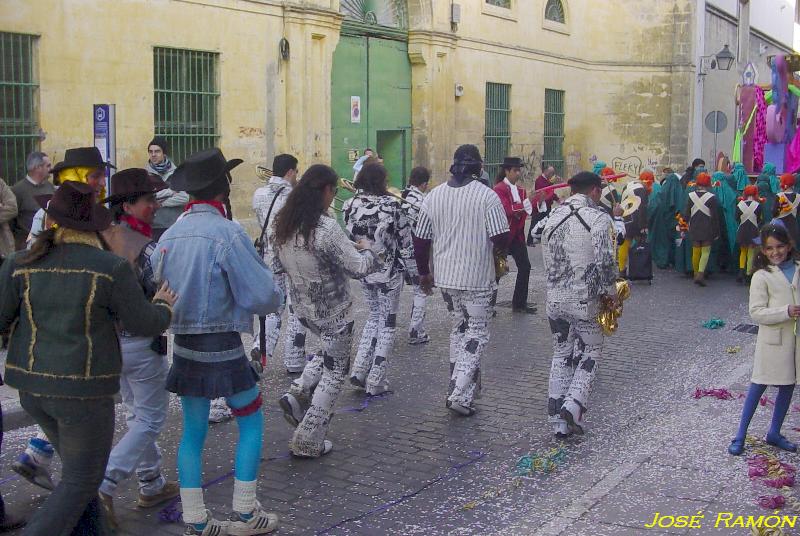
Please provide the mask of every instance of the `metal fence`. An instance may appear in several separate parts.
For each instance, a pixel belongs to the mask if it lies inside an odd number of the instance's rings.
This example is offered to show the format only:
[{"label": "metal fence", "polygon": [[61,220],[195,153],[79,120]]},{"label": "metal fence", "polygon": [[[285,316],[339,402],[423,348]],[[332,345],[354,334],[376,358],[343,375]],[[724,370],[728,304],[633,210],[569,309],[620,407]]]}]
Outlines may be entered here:
[{"label": "metal fence", "polygon": [[545,89],[544,130],[544,142],[543,161],[553,166],[558,174],[563,176],[564,172],[564,155],[563,151],[564,137],[564,98],[565,92],[561,90]]},{"label": "metal fence", "polygon": [[492,180],[504,158],[508,154],[510,139],[510,120],[511,116],[510,103],[510,97],[511,85],[487,82],[486,87],[485,132],[485,144],[484,165]]},{"label": "metal fence", "polygon": [[38,117],[38,85],[35,61],[36,36],[23,34],[0,32],[0,178],[11,184],[26,176],[25,161],[27,154],[40,148],[40,137]]},{"label": "metal fence", "polygon": [[218,54],[210,52],[156,47],[154,51],[154,121],[156,134],[164,136],[169,144],[168,154],[176,165],[182,162],[185,157],[197,151],[215,146],[219,137],[217,103],[219,95],[217,66],[218,62]]}]

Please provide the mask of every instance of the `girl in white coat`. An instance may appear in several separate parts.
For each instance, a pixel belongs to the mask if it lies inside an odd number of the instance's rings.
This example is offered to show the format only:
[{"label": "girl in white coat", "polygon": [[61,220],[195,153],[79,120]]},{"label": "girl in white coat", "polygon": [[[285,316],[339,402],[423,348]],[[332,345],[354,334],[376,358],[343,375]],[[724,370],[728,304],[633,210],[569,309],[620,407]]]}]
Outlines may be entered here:
[{"label": "girl in white coat", "polygon": [[796,301],[800,263],[784,226],[770,224],[763,227],[760,233],[761,247],[754,261],[755,272],[752,277],[750,292],[749,310],[751,317],[759,326],[751,383],[745,402],[738,432],[728,448],[730,454],[739,456],[743,452],[747,429],[760,399],[768,385],[776,385],[778,390],[770,428],[765,439],[766,443],[791,452],[797,451],[797,446],[781,435],[780,430],[789,407],[800,368],[800,349],[797,344],[797,320],[800,315],[800,307]]}]

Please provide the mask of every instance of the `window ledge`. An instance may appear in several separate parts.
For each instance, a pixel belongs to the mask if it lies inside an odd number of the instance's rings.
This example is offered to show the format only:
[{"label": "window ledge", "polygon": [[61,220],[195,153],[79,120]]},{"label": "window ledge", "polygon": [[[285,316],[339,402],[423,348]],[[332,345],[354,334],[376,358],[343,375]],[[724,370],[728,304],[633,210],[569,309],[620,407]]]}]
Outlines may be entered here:
[{"label": "window ledge", "polygon": [[513,0],[512,3],[511,8],[505,8],[489,4],[482,0],[482,13],[485,15],[491,16],[507,20],[517,22],[518,18],[516,8],[517,1]]},{"label": "window ledge", "polygon": [[566,35],[570,35],[570,31],[569,27],[565,24],[545,19],[544,18],[542,26],[543,29]]}]

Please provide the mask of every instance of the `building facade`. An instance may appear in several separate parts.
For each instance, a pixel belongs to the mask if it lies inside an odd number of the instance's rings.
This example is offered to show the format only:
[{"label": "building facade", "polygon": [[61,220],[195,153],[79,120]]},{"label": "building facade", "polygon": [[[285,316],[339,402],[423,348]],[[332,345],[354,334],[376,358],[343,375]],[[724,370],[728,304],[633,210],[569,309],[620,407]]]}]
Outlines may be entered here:
[{"label": "building facade", "polygon": [[401,185],[413,165],[430,166],[436,181],[445,180],[455,146],[473,142],[481,148],[491,172],[506,155],[522,156],[533,176],[543,160],[552,163],[566,176],[600,159],[635,177],[644,167],[681,166],[692,157],[696,81],[698,12],[696,0],[459,0],[37,0],[6,0],[0,4],[1,73],[0,172],[10,183],[24,176],[24,153],[39,147],[58,161],[67,147],[93,144],[93,104],[116,105],[116,163],[121,167],[144,166],[148,142],[155,132],[167,136],[174,161],[203,146],[218,145],[229,158],[242,157],[246,163],[234,170],[234,215],[254,229],[249,200],[259,183],[254,165],[269,164],[277,152],[297,154],[302,168],[317,162],[331,163],[343,177],[352,177],[352,163],[368,146],[382,154],[394,185]]}]

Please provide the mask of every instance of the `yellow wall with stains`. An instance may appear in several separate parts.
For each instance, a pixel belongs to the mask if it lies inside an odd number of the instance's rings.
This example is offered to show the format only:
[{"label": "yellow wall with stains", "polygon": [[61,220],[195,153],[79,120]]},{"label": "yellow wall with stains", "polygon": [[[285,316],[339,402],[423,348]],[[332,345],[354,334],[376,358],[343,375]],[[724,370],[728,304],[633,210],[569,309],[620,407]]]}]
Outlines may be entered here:
[{"label": "yellow wall with stains", "polygon": [[[46,134],[41,147],[56,161],[61,159],[66,148],[93,144],[92,104],[111,103],[116,105],[117,164],[119,168],[143,166],[147,160],[147,145],[154,133],[153,47],[158,46],[218,52],[218,118],[219,146],[228,158],[243,158],[245,163],[234,170],[233,213],[252,228],[251,194],[259,184],[254,172],[255,164],[270,161],[277,152],[297,153],[303,165],[328,159],[330,150],[329,87],[330,59],[338,41],[340,16],[331,9],[331,0],[304,1],[301,9],[275,1],[206,0],[5,0],[0,3],[0,30],[38,35],[38,57],[40,125]],[[280,60],[278,42],[283,35],[290,41],[291,60]]]},{"label": "yellow wall with stains", "polygon": [[[513,0],[510,11],[488,5],[482,0],[461,0],[462,20],[456,29],[451,26],[449,2],[438,0],[409,0],[409,56],[412,66],[412,151],[414,163],[430,166],[437,181],[445,178],[455,147],[462,142],[483,146],[486,81],[512,84],[511,152],[537,166],[543,153],[544,88],[566,91],[565,152],[568,173],[590,166],[592,155],[633,172],[647,165],[684,164],[690,128],[692,0],[663,0],[658,2],[565,0],[567,24],[558,26],[544,20],[545,0]],[[256,231],[250,207],[251,194],[259,184],[253,168],[283,151],[298,155],[301,167],[330,160],[330,74],[342,20],[338,0],[5,0],[0,3],[0,30],[38,35],[40,123],[47,136],[41,147],[58,161],[68,147],[92,144],[92,104],[115,103],[117,115],[117,160],[120,167],[143,166],[147,160],[146,145],[153,135],[153,47],[159,46],[219,52],[218,144],[228,158],[244,158],[245,164],[234,170],[233,204],[235,216]],[[280,59],[277,42],[286,36],[291,48],[289,61]],[[455,97],[454,83],[463,84],[466,94]]]}]

